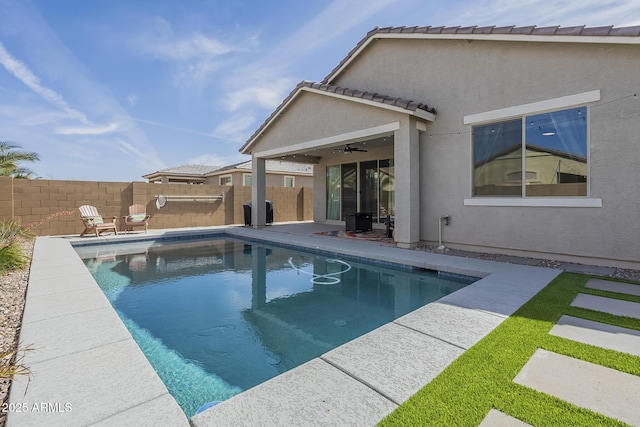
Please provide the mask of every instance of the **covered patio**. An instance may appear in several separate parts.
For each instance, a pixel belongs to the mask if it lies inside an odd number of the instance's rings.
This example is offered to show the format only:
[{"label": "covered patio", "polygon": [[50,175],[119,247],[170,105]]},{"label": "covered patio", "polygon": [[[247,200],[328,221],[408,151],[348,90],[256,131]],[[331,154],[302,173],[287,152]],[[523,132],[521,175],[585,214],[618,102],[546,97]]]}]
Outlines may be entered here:
[{"label": "covered patio", "polygon": [[404,248],[415,247],[420,240],[420,203],[419,180],[420,175],[419,150],[420,133],[426,131],[428,124],[435,121],[435,110],[422,103],[379,94],[352,90],[324,84],[301,82],[247,142],[241,149],[242,154],[250,154],[253,160],[252,181],[252,215],[252,223],[256,229],[265,225],[265,161],[270,158],[314,164],[314,221],[331,224],[343,224],[347,215],[363,212],[372,214],[374,227],[382,227],[387,218],[395,220],[395,240],[398,246]]}]

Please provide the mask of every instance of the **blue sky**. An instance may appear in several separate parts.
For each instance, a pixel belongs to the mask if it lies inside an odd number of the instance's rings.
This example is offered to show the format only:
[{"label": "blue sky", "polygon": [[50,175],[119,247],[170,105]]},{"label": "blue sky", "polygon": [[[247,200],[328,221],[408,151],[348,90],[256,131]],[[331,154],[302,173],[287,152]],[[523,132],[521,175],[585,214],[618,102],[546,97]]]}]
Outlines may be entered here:
[{"label": "blue sky", "polygon": [[121,0],[99,1],[73,0],[0,0],[0,141],[9,141],[40,154],[41,161],[28,166],[40,177],[50,179],[141,181],[141,176],[160,169],[185,164],[225,165],[250,159],[237,150],[301,80],[322,80],[374,26],[451,25],[550,25],[627,26],[640,24],[640,7],[635,0],[584,0],[580,1],[520,0],[336,0],[332,1],[256,0]]}]

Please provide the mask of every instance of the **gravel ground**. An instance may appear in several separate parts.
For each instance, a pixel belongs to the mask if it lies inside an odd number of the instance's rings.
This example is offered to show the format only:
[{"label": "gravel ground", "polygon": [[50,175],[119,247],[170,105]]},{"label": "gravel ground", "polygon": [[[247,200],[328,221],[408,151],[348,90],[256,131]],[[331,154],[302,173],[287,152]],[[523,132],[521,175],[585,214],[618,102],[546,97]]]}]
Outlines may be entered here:
[{"label": "gravel ground", "polygon": [[[434,246],[427,245],[429,246],[421,246],[415,249],[418,250],[436,253],[442,253],[455,256],[466,256],[472,258],[494,261],[503,256],[502,254],[498,254],[471,252],[452,250],[447,248],[443,251]],[[522,258],[524,264],[547,268],[562,268],[572,263],[568,263],[554,260],[530,258]],[[617,268],[616,267],[610,277],[628,280],[639,281],[640,283],[640,270]],[[517,258],[519,257],[509,257],[512,258]]]},{"label": "gravel ground", "polygon": [[[0,276],[0,351],[6,351],[10,349],[15,349],[18,345],[23,346],[31,343],[18,343],[20,328],[24,306],[29,273],[29,264],[24,270],[11,272],[4,276]],[[616,268],[611,276],[616,278],[640,281],[640,270],[622,269]],[[0,380],[0,403],[7,403],[10,380]],[[561,268],[564,263],[551,260],[539,259],[535,265],[548,268]],[[469,257],[488,260],[495,260],[502,255],[497,254],[477,253],[466,253]],[[34,241],[26,241],[21,243],[24,251],[29,257],[32,253]],[[423,246],[416,250],[443,253],[434,246]],[[5,414],[0,412],[0,427],[5,427]],[[448,251],[450,255],[465,256],[454,251]]]},{"label": "gravel ground", "polygon": [[[30,264],[25,269],[18,271],[10,272],[4,276],[0,276],[0,352],[14,350],[18,344],[19,335],[24,307]],[[8,393],[10,384],[10,380],[0,379],[0,404],[8,402]],[[21,243],[24,253],[30,257],[32,253],[34,241],[24,241]],[[5,414],[0,411],[0,427],[5,425]]]}]

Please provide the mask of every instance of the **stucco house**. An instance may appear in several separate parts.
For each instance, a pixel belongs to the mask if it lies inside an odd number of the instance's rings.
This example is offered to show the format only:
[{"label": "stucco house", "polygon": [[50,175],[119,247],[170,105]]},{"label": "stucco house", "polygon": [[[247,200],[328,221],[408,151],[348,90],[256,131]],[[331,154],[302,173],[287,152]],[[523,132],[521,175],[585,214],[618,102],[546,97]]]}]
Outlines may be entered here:
[{"label": "stucco house", "polygon": [[[389,215],[395,220],[395,239],[399,247],[411,248],[422,242],[442,242],[449,247],[617,266],[640,267],[640,99],[640,26],[632,27],[404,27],[374,28],[320,83],[302,81],[240,149],[253,158],[253,206],[263,206],[265,163],[269,158],[314,163],[314,221],[341,224],[347,216],[359,212],[372,212],[374,223],[382,224]],[[255,208],[253,222],[258,227],[264,214]]]},{"label": "stucco house", "polygon": [[[211,184],[216,185],[233,185],[252,186],[252,160],[221,167],[217,166],[199,165],[184,165],[161,170],[142,176],[151,183]],[[291,162],[279,160],[268,160],[266,164],[266,171],[265,178],[267,187],[313,187],[313,165],[296,162]]]}]

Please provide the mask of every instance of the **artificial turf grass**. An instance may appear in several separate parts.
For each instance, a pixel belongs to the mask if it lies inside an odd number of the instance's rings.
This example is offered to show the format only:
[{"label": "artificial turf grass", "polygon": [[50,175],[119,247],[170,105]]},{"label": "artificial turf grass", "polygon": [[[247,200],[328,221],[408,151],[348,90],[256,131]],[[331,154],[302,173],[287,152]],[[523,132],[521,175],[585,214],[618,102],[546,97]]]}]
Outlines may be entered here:
[{"label": "artificial turf grass", "polygon": [[554,397],[514,383],[513,379],[531,357],[537,348],[541,348],[636,375],[640,375],[640,357],[604,349],[549,335],[549,331],[564,314],[587,318],[633,329],[640,329],[640,320],[617,317],[569,306],[576,295],[585,291],[584,286],[591,276],[574,273],[562,273],[535,296],[482,340],[464,353],[431,382],[381,422],[381,426],[403,425],[456,426],[476,426],[483,420],[490,409],[494,408],[534,426],[622,426],[626,424],[571,404]]}]

